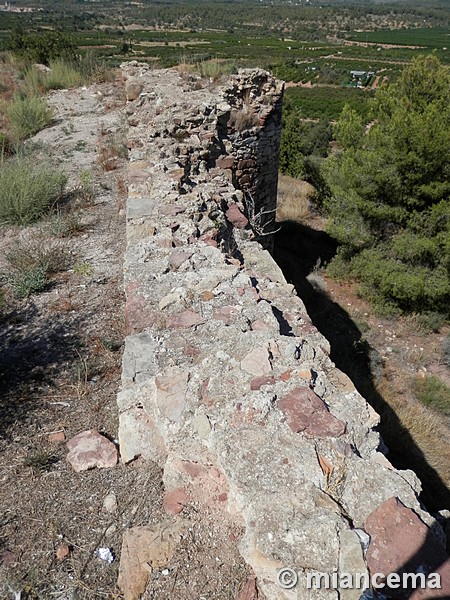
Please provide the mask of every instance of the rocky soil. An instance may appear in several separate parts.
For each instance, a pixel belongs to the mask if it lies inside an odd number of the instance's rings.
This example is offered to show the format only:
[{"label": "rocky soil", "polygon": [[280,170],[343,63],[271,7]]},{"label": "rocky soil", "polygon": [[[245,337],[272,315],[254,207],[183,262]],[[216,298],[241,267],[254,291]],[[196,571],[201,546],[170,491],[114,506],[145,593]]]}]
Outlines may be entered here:
[{"label": "rocky soil", "polygon": [[[117,155],[124,134],[122,114],[123,92],[120,82],[95,86],[87,89],[51,93],[49,102],[56,110],[53,124],[27,143],[36,160],[42,159],[62,168],[70,177],[62,209],[78,216],[80,230],[65,238],[53,235],[52,219],[27,228],[2,228],[0,240],[3,271],[6,267],[4,254],[19,244],[37,244],[42,248],[54,247],[70,256],[66,269],[57,275],[47,290],[26,300],[17,300],[9,293],[1,310],[0,356],[1,381],[0,403],[0,597],[5,598],[114,598],[116,593],[117,565],[123,527],[159,518],[161,474],[152,466],[95,470],[76,474],[66,461],[67,449],[64,442],[84,429],[97,429],[114,441],[117,430],[116,395],[120,379],[121,351],[123,339],[123,297],[122,275],[124,240],[125,158]],[[110,547],[117,560],[111,565],[96,557],[98,547]],[[99,164],[106,147],[115,158],[114,165]],[[115,497],[114,506],[103,507],[105,497]],[[140,491],[130,496],[130,489]]]}]

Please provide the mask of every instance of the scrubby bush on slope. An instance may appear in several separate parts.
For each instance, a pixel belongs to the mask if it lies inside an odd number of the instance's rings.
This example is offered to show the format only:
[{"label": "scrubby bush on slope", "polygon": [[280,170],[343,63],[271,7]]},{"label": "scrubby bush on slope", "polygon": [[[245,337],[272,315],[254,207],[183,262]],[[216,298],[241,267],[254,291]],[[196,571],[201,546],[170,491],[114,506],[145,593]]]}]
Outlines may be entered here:
[{"label": "scrubby bush on slope", "polygon": [[437,310],[448,314],[450,303],[450,106],[449,100],[450,78],[449,70],[434,56],[416,58],[405,70],[397,83],[379,89],[372,105],[372,125],[365,130],[358,115],[347,106],[336,125],[335,134],[342,151],[328,160],[324,172],[330,192],[326,205],[329,217],[329,231],[342,245],[336,261],[340,263],[339,271],[343,272],[342,263],[347,263],[348,272],[360,280],[365,292],[381,306],[400,311],[422,311]]}]

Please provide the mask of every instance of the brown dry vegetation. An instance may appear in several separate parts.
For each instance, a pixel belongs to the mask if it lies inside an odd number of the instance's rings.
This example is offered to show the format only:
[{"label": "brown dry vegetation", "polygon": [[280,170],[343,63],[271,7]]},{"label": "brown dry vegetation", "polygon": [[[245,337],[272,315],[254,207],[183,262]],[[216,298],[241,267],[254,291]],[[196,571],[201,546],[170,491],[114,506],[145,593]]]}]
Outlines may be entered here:
[{"label": "brown dry vegetation", "polygon": [[0,58],[0,130],[6,133],[9,139],[11,135],[8,119],[6,113],[8,104],[12,98],[14,94],[18,89],[17,76],[17,72],[4,56]]},{"label": "brown dry vegetation", "polygon": [[307,182],[281,174],[279,176],[277,206],[276,219],[278,222],[287,221],[293,221],[299,223],[303,223],[311,216],[310,205],[310,199],[314,196],[315,190],[313,186]]}]

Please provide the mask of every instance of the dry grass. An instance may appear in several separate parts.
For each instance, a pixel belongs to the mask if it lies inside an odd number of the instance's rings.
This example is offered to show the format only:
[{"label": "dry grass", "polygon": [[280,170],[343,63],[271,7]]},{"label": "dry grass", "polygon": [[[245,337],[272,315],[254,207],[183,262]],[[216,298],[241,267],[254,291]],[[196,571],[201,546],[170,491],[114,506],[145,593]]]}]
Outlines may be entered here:
[{"label": "dry grass", "polygon": [[[447,487],[450,487],[450,456],[448,450],[448,442],[449,430],[440,416],[406,394],[401,394],[393,388],[391,382],[384,380],[379,387],[379,391],[390,406],[395,412],[401,424],[409,433],[427,462],[436,472]],[[415,458],[413,449],[411,449],[409,468],[415,469]],[[389,427],[388,418],[383,417],[385,426]],[[425,488],[428,483],[424,482]]]},{"label": "dry grass", "polygon": [[179,62],[175,67],[176,71],[177,70],[181,77],[184,77],[188,75],[193,74],[192,73],[194,69],[194,65],[191,63],[186,55],[182,55],[184,56],[181,56]]},{"label": "dry grass", "polygon": [[207,78],[211,82],[217,83],[230,76],[235,70],[235,68],[233,64],[222,59],[211,59],[213,60],[203,61],[195,65],[197,71],[202,78]]},{"label": "dry grass", "polygon": [[315,190],[313,186],[307,182],[284,175],[279,174],[277,208],[276,219],[278,222],[287,221],[292,221],[300,223],[304,222],[310,217],[309,200],[314,194]]},{"label": "dry grass", "polygon": [[7,269],[4,276],[17,298],[25,298],[34,293],[38,293],[45,290],[49,286],[51,276],[66,269],[70,261],[70,257],[66,248],[56,243],[51,244],[42,239],[37,238],[33,241],[18,243],[5,253],[5,260],[7,264]]},{"label": "dry grass", "polygon": [[116,135],[101,128],[99,135],[98,148],[98,162],[104,172],[109,172],[119,168],[121,159],[127,158],[128,152],[127,148],[123,141]]},{"label": "dry grass", "polygon": [[254,111],[253,107],[248,104],[244,103],[240,109],[232,109],[228,126],[232,128],[239,132],[241,132],[252,128],[258,124],[259,120],[258,114]]},{"label": "dry grass", "polygon": [[416,378],[413,383],[413,390],[417,398],[426,406],[430,407],[438,413],[442,413],[450,417],[450,388],[438,377],[433,375],[429,376]]}]

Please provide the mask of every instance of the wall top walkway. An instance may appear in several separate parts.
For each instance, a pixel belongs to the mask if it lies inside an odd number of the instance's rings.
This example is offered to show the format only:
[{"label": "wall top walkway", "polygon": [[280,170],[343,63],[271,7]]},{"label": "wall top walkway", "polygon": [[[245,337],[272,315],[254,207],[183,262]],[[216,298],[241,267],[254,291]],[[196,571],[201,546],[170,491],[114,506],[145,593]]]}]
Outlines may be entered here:
[{"label": "wall top walkway", "polygon": [[[270,255],[256,240],[246,217],[244,186],[273,186],[273,162],[277,168],[282,86],[263,71],[242,71],[227,88],[201,87],[198,80],[172,70],[156,71],[133,62],[122,68],[126,81],[130,155],[125,270],[127,331],[122,377],[123,387],[119,395],[121,456],[126,464],[138,456],[157,462],[164,471],[165,493],[213,510],[223,519],[245,527],[239,550],[255,573],[258,588],[268,599],[359,599],[354,590],[307,590],[303,581],[290,591],[277,585],[277,570],[286,565],[300,570],[303,576],[313,571],[382,569],[389,550],[376,551],[392,497],[400,499],[392,509],[401,519],[416,518],[420,526],[435,524],[416,499],[421,486],[412,471],[396,471],[378,450],[377,416],[355,389],[351,381],[330,362],[328,343],[313,326],[302,303]],[[252,221],[270,232],[273,191],[259,199],[255,191]],[[375,518],[370,549],[360,543],[361,533]],[[273,160],[260,160],[259,151]],[[262,212],[270,216],[261,223]]]}]

